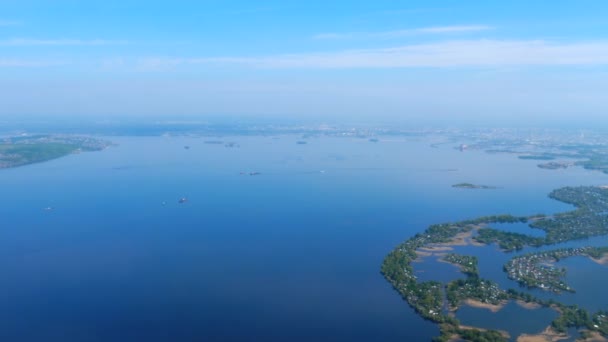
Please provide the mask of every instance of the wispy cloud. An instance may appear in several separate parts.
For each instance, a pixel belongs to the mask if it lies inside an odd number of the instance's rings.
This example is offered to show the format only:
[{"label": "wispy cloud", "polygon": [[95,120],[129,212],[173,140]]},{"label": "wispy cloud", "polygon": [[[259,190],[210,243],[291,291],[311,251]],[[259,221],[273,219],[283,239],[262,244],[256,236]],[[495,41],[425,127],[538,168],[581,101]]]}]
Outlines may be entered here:
[{"label": "wispy cloud", "polygon": [[409,29],[377,32],[359,32],[337,33],[323,33],[313,36],[314,39],[374,39],[372,38],[381,39],[387,39],[424,34],[442,34],[474,32],[483,31],[493,29],[493,27],[485,25],[457,25],[453,26],[440,26]]},{"label": "wispy cloud", "polygon": [[41,60],[19,59],[4,59],[0,58],[0,68],[30,68],[34,67],[35,68],[44,67],[59,66],[67,64],[67,62],[61,61],[49,61]]},{"label": "wispy cloud", "polygon": [[425,7],[421,8],[408,8],[400,9],[384,10],[371,13],[373,14],[392,15],[411,14],[426,13],[433,12],[446,11],[450,9],[446,7],[429,7],[423,8]]},{"label": "wispy cloud", "polygon": [[96,39],[92,40],[70,39],[40,39],[18,38],[14,38],[12,39],[0,40],[0,46],[91,46],[114,45],[124,45],[129,43],[128,41],[116,40],[108,40]]},{"label": "wispy cloud", "polygon": [[18,26],[21,25],[21,22],[17,21],[8,20],[4,20],[0,19],[0,27],[14,26]]},{"label": "wispy cloud", "polygon": [[235,66],[267,69],[312,68],[321,69],[372,68],[407,68],[426,67],[435,68],[458,67],[495,67],[518,66],[556,66],[579,65],[608,65],[608,41],[586,42],[551,42],[539,40],[515,40],[511,41],[491,40],[463,40],[426,44],[410,45],[380,49],[348,50],[335,52],[274,55],[258,57],[173,58],[156,58],[142,59],[137,63],[140,70],[165,70],[187,65],[220,66]]}]

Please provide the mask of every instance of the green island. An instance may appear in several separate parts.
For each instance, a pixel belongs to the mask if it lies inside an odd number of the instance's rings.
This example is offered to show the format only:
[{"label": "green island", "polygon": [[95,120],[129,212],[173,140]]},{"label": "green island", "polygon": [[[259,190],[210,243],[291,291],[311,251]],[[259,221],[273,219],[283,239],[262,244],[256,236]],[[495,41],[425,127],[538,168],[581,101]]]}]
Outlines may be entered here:
[{"label": "green island", "polygon": [[73,136],[67,135],[34,135],[32,136],[23,136],[0,139],[0,168],[10,168],[48,161],[62,157],[71,154],[76,153],[102,150],[109,146],[109,142],[88,137]]},{"label": "green island", "polygon": [[444,261],[450,263],[460,268],[460,269],[465,275],[477,277],[479,273],[478,270],[478,261],[476,257],[472,256],[462,255],[453,253],[449,253],[441,259]]},{"label": "green island", "polygon": [[545,240],[542,238],[534,237],[519,233],[510,232],[499,230],[492,228],[482,228],[478,230],[478,234],[474,237],[475,241],[484,244],[496,243],[502,250],[507,251],[521,250],[526,246],[531,246],[538,247],[544,244]]},{"label": "green island", "polygon": [[466,279],[459,279],[451,282],[446,285],[446,297],[451,311],[456,311],[463,303],[467,301],[475,303],[482,303],[473,305],[487,308],[491,310],[499,310],[501,306],[505,304],[509,297],[507,293],[499,288],[498,284],[486,279],[481,279],[478,277],[470,276]]},{"label": "green island", "polygon": [[605,154],[601,154],[591,153],[588,157],[589,159],[585,161],[580,161],[575,164],[583,167],[583,168],[591,170],[596,170],[608,174],[608,158]]},{"label": "green island", "polygon": [[563,291],[574,292],[576,291],[565,283],[563,279],[566,274],[566,268],[558,268],[552,264],[562,259],[574,256],[585,256],[593,259],[599,263],[606,263],[608,257],[604,257],[608,254],[608,247],[582,247],[580,248],[565,248],[541,252],[531,253],[515,257],[505,264],[504,269],[510,279],[516,280],[521,284],[530,288],[539,288],[548,291],[559,293]]},{"label": "green island", "polygon": [[449,253],[440,260],[457,266],[467,277],[466,279],[458,279],[448,283],[445,287],[446,293],[446,297],[450,312],[454,312],[464,303],[487,308],[491,310],[496,310],[503,306],[509,298],[506,292],[500,289],[498,285],[490,280],[480,279],[479,274],[477,257],[458,254],[453,253]]},{"label": "green island", "polygon": [[549,154],[543,154],[541,155],[522,155],[518,156],[519,159],[526,160],[552,160],[556,158],[553,155]]},{"label": "green island", "polygon": [[573,166],[580,166],[589,170],[596,170],[608,174],[608,159],[607,146],[603,138],[599,138],[594,141],[583,139],[570,138],[561,137],[557,139],[540,139],[533,150],[529,150],[530,146],[528,142],[524,141],[517,137],[513,136],[500,138],[496,137],[468,136],[464,135],[465,140],[469,140],[473,138],[474,142],[469,142],[467,145],[469,149],[483,150],[487,153],[504,153],[517,155],[519,159],[526,160],[549,161],[559,158],[580,159],[576,162],[550,162],[538,165],[542,168],[557,169]]},{"label": "green island", "polygon": [[608,235],[608,217],[604,213],[608,205],[608,189],[601,187],[566,187],[552,191],[548,197],[576,206],[576,210],[557,214],[551,217],[540,214],[527,218],[521,218],[520,222],[531,222],[530,227],[544,231],[547,235],[541,238],[518,233],[508,232],[491,228],[482,228],[474,238],[477,242],[486,244],[497,243],[501,249],[508,251],[519,250],[526,246],[539,247],[545,245],[549,245],[596,236]]},{"label": "green island", "polygon": [[[569,328],[579,329],[582,337],[608,336],[608,320],[604,312],[590,313],[575,305],[566,305],[553,300],[542,300],[529,294],[511,289],[503,290],[494,282],[479,278],[476,257],[453,254],[444,255],[442,260],[458,266],[467,277],[445,284],[434,281],[418,282],[412,264],[419,256],[433,255],[433,251],[445,251],[455,245],[496,243],[505,252],[531,246],[535,247],[608,234],[608,217],[604,214],[608,209],[608,189],[602,187],[582,186],[561,188],[551,192],[549,197],[576,206],[575,210],[550,216],[540,214],[527,217],[520,217],[509,215],[488,216],[452,223],[434,224],[400,244],[385,257],[380,272],[408,304],[422,317],[439,325],[441,334],[434,340],[439,341],[461,340],[470,341],[507,341],[508,337],[503,332],[462,326],[453,313],[463,304],[498,310],[509,301],[516,301],[525,307],[549,307],[560,314],[547,329],[547,334],[556,334],[563,337]],[[531,227],[545,231],[546,236],[542,238],[497,230],[489,227],[492,223],[529,223]],[[607,250],[603,248],[586,248],[583,253],[594,258],[601,258]],[[557,259],[566,256],[559,251],[553,254]]]},{"label": "green island", "polygon": [[567,162],[549,162],[545,163],[539,164],[537,166],[542,169],[555,170],[561,169],[565,169],[574,165],[573,163]]},{"label": "green island", "polygon": [[458,183],[451,186],[455,188],[470,189],[496,189],[496,187],[483,185],[478,185],[470,183]]}]

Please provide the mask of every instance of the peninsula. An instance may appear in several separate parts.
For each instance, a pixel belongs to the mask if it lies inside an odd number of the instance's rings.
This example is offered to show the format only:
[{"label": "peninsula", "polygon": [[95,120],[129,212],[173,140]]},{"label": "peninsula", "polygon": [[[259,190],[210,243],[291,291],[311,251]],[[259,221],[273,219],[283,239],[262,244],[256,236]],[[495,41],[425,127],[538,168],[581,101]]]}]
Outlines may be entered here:
[{"label": "peninsula", "polygon": [[109,142],[88,137],[65,135],[24,135],[17,137],[12,137],[0,139],[0,168],[11,168],[30,164],[43,162],[55,159],[71,154],[92,151],[99,151],[104,149],[110,145]]},{"label": "peninsula", "polygon": [[562,291],[575,292],[575,289],[566,284],[564,280],[566,273],[566,269],[556,267],[555,263],[562,259],[575,256],[586,256],[598,262],[602,261],[608,253],[608,247],[583,247],[581,248],[568,248],[532,253],[512,258],[504,267],[504,271],[507,272],[509,278],[517,281],[521,284],[530,288],[536,288],[557,293],[561,293]]},{"label": "peninsula", "polygon": [[[566,305],[553,300],[542,300],[530,294],[511,289],[503,289],[490,280],[480,278],[475,257],[451,253],[443,256],[442,260],[458,266],[466,277],[445,284],[437,281],[418,282],[411,262],[433,250],[449,250],[450,246],[463,244],[463,236],[472,236],[468,244],[498,244],[504,252],[530,246],[540,246],[604,235],[608,235],[608,189],[600,187],[584,186],[561,188],[553,191],[549,197],[576,206],[575,210],[551,216],[539,215],[524,217],[508,215],[486,216],[471,220],[433,225],[402,243],[386,256],[380,271],[394,288],[420,316],[439,325],[441,334],[435,341],[463,340],[470,341],[508,341],[500,331],[480,329],[462,326],[453,314],[460,306],[469,304],[496,311],[509,301],[516,301],[525,307],[540,306],[552,308],[560,314],[551,324],[551,330],[563,335],[571,328],[579,329],[581,336],[608,336],[608,320],[604,312],[591,313],[575,305]],[[525,257],[504,268],[509,274],[525,283],[533,282],[519,272],[534,266],[536,261],[545,258],[557,259],[573,255],[586,255],[598,262],[603,261],[608,248],[584,248],[580,249],[550,251]],[[494,223],[530,223],[530,227],[546,231],[546,237],[542,238],[502,231],[489,227]],[[561,280],[562,272],[549,270],[540,276],[543,285],[552,290],[570,290]]]}]

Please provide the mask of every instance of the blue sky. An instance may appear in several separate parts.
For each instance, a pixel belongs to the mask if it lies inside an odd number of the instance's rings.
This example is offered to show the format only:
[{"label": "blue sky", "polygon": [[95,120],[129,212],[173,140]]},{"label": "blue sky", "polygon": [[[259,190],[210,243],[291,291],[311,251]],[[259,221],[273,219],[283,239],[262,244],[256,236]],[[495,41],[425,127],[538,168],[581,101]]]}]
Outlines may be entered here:
[{"label": "blue sky", "polygon": [[608,2],[600,0],[474,1],[286,1],[132,1],[7,0],[0,2],[0,114],[4,118],[35,116],[180,116],[229,115],[306,118],[350,121],[402,121],[430,119],[475,122],[570,120],[602,121],[608,112],[608,20]]}]

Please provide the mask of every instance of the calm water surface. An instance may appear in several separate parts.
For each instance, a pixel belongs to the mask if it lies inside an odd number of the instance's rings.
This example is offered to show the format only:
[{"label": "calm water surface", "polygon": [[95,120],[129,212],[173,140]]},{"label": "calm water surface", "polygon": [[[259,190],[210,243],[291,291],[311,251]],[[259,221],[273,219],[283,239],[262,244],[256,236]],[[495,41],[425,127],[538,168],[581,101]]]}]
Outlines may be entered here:
[{"label": "calm water surface", "polygon": [[[520,215],[568,210],[570,206],[547,199],[547,193],[559,186],[606,183],[606,176],[575,168],[557,172],[535,168],[535,164],[506,155],[458,151],[447,145],[431,149],[429,141],[393,139],[376,143],[351,138],[311,138],[305,146],[296,144],[300,136],[238,137],[220,138],[237,143],[238,149],[204,143],[208,138],[110,137],[117,145],[102,152],[84,153],[49,162],[0,172],[0,214],[3,223],[0,230],[0,339],[27,341],[54,340],[102,341],[113,340],[267,340],[346,340],[425,341],[438,334],[438,328],[418,317],[378,273],[383,258],[398,243],[434,223],[500,213]],[[479,263],[482,275],[505,282],[502,254]],[[477,191],[450,187],[460,181],[496,186],[500,189]],[[495,246],[476,249],[495,256]],[[260,172],[256,177],[239,173]],[[190,200],[179,205],[182,196]],[[51,205],[54,211],[42,210]]]}]

